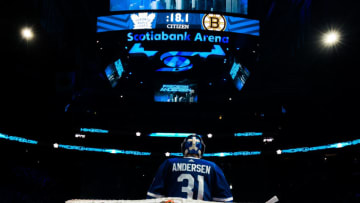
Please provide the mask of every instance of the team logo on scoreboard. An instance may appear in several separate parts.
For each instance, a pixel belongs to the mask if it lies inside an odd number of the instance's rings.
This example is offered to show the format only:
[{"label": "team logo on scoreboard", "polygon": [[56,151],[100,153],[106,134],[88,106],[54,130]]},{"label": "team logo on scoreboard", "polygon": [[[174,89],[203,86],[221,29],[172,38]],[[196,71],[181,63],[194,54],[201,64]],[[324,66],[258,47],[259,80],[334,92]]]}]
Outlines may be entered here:
[{"label": "team logo on scoreboard", "polygon": [[216,31],[224,31],[226,27],[227,23],[226,20],[224,16],[219,14],[206,14],[203,16],[202,23],[203,27],[205,30]]},{"label": "team logo on scoreboard", "polygon": [[132,22],[134,23],[134,28],[132,29],[152,29],[152,24],[155,18],[155,14],[153,13],[150,14],[146,13],[138,13],[138,15],[134,14],[131,15]]}]

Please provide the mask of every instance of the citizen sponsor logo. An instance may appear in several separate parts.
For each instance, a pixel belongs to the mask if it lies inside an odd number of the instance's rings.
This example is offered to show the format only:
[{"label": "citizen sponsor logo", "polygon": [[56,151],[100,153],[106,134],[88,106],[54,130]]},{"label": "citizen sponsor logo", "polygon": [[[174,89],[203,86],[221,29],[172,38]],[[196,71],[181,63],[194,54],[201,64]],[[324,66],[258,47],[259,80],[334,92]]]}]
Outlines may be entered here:
[{"label": "citizen sponsor logo", "polygon": [[189,29],[189,25],[185,24],[167,24],[167,28],[170,29]]}]

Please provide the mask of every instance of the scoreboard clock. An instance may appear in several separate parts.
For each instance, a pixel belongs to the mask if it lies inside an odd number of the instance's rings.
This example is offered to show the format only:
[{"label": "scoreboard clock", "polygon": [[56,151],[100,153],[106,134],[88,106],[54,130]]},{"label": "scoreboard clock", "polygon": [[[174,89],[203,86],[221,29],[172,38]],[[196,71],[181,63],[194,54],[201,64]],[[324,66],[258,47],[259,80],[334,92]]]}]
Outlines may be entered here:
[{"label": "scoreboard clock", "polygon": [[187,13],[171,13],[166,15],[166,22],[173,23],[188,23],[189,21],[189,14]]},{"label": "scoreboard clock", "polygon": [[158,13],[157,19],[156,22],[156,28],[163,29],[201,29],[201,20],[198,15],[194,15],[193,13],[170,12],[168,13]]}]

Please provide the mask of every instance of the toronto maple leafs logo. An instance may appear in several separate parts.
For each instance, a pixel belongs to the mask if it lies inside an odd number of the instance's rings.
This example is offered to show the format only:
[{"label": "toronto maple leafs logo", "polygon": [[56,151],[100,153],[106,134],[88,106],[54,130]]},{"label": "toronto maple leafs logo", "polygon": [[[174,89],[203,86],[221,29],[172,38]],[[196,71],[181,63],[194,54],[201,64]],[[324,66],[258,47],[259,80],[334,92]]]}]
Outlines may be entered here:
[{"label": "toronto maple leafs logo", "polygon": [[192,143],[192,145],[193,146],[189,147],[189,150],[198,150],[198,147],[196,147],[196,144],[201,142],[199,141],[201,140],[194,138],[190,139],[187,141]]},{"label": "toronto maple leafs logo", "polygon": [[131,18],[134,24],[134,28],[132,29],[152,29],[152,22],[153,22],[155,18],[155,14],[153,13],[149,14],[146,12],[144,13],[138,13],[138,15],[134,14],[131,15]]}]

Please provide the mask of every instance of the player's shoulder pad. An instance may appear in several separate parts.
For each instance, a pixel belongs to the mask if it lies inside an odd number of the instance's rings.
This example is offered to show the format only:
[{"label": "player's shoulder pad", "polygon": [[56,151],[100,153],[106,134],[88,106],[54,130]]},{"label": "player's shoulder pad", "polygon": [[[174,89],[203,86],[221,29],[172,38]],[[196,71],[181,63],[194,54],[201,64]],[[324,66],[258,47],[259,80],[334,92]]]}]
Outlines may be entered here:
[{"label": "player's shoulder pad", "polygon": [[173,157],[175,158],[170,158],[165,160],[165,162],[171,163],[176,162],[182,159],[178,158],[179,157]]}]

